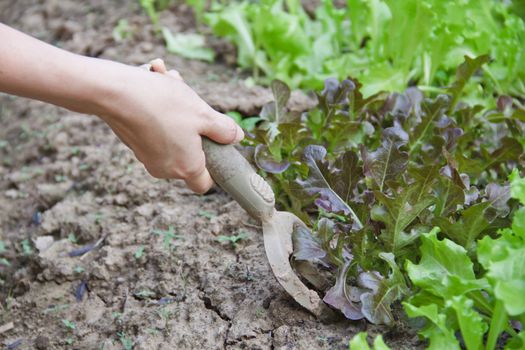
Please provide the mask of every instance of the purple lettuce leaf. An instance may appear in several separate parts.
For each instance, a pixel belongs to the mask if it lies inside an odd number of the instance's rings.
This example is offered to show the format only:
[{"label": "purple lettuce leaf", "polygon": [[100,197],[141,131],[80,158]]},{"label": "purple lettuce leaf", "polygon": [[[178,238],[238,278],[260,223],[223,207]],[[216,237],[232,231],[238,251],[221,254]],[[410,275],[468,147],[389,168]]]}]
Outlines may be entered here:
[{"label": "purple lettuce leaf", "polygon": [[261,169],[269,173],[275,174],[279,174],[287,170],[290,165],[290,163],[286,161],[276,161],[269,151],[268,147],[262,144],[258,144],[255,149],[254,160],[257,166]]},{"label": "purple lettuce leaf", "polygon": [[339,169],[330,169],[328,161],[324,160],[327,153],[325,147],[314,145],[310,145],[304,148],[304,158],[309,169],[309,173],[306,180],[296,180],[309,195],[319,195],[318,200],[316,203],[331,212],[341,212],[352,217],[352,219],[362,227],[362,224],[350,206],[335,190],[336,186],[344,193],[348,193],[352,190],[344,188],[346,183],[349,186],[358,182],[352,177],[359,177],[359,171],[351,172],[350,168],[346,168],[347,174]]},{"label": "purple lettuce leaf", "polygon": [[408,163],[408,153],[399,149],[406,144],[408,140],[408,135],[397,122],[393,127],[388,128],[384,130],[382,139],[381,146],[373,152],[369,152],[365,147],[361,147],[361,152],[364,164],[364,172],[365,176],[373,180],[376,184],[380,191],[383,191],[385,185],[388,180],[394,180],[405,171]]},{"label": "purple lettuce leaf", "polygon": [[394,255],[390,253],[380,253],[379,257],[387,263],[391,271],[387,279],[376,271],[366,272],[361,272],[358,278],[358,285],[369,290],[361,294],[360,299],[362,304],[361,311],[368,321],[375,324],[393,324],[394,318],[391,309],[392,303],[408,293],[408,289],[402,273],[396,263]]},{"label": "purple lettuce leaf", "polygon": [[307,227],[298,225],[294,230],[292,234],[292,238],[294,250],[293,255],[294,259],[299,260],[312,261],[316,261],[325,258],[327,253],[323,249],[320,242],[313,236],[311,231]]},{"label": "purple lettuce leaf", "polygon": [[328,290],[322,300],[329,305],[341,311],[347,319],[358,320],[364,317],[359,305],[351,300],[347,288],[346,277],[350,267],[350,261],[348,261],[340,267],[338,271],[335,285]]}]

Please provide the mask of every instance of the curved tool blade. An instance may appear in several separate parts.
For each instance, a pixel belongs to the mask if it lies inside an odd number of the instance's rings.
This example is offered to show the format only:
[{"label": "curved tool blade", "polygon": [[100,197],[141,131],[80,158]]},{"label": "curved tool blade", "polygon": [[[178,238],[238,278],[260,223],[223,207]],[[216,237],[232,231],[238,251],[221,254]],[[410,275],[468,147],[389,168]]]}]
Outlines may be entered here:
[{"label": "curved tool blade", "polygon": [[282,287],[302,306],[319,318],[326,310],[326,307],[316,292],[308,288],[299,278],[291,267],[289,258],[293,251],[292,238],[292,233],[294,229],[294,225],[305,225],[302,221],[291,213],[276,211],[272,217],[267,220],[263,220],[263,232],[265,249],[270,265],[275,276]]}]

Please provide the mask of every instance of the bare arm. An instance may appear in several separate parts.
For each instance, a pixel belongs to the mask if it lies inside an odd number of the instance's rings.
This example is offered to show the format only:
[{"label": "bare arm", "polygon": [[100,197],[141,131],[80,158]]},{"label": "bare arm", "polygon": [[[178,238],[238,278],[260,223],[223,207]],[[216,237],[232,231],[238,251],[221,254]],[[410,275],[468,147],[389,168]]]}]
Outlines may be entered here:
[{"label": "bare arm", "polygon": [[[126,143],[154,177],[184,179],[190,188],[198,192],[205,192],[213,183],[206,169],[200,135],[205,135],[218,142],[229,143],[240,141],[244,135],[241,129],[229,118],[213,110],[190,88],[174,74],[153,74],[142,69],[106,60],[86,57],[65,51],[26,35],[0,23],[0,91],[44,101],[82,113],[98,115],[107,122],[121,140]],[[162,73],[166,72],[162,62],[156,70]]]}]

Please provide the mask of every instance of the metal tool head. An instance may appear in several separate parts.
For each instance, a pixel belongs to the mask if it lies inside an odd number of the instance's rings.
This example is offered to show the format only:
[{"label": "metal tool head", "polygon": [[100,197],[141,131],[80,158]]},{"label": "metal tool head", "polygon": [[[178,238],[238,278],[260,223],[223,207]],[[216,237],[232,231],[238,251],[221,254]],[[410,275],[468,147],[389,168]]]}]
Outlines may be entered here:
[{"label": "metal tool head", "polygon": [[319,296],[315,291],[308,288],[295,273],[290,263],[290,257],[293,252],[292,234],[296,225],[305,225],[302,221],[293,214],[275,210],[275,198],[272,189],[264,179],[258,175],[245,158],[231,145],[220,145],[206,138],[203,138],[203,148],[206,155],[207,168],[215,181],[239,203],[251,216],[262,223],[265,249],[272,270],[279,283],[297,302],[316,316],[325,319],[331,314],[331,310],[324,304]]},{"label": "metal tool head", "polygon": [[276,211],[273,216],[267,219],[262,221],[265,250],[272,270],[276,278],[282,287],[302,306],[318,317],[326,313],[326,307],[316,292],[310,289],[302,282],[293,269],[290,263],[290,257],[293,252],[292,234],[296,225],[305,225],[297,216],[287,212]]}]

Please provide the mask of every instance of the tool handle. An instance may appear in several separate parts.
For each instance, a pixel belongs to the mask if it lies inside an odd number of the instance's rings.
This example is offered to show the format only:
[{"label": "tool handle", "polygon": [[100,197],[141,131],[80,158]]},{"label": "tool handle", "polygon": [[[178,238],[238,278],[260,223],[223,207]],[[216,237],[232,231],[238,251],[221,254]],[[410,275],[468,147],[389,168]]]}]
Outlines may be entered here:
[{"label": "tool handle", "polygon": [[272,216],[274,212],[275,200],[273,191],[267,182],[260,176],[255,171],[246,159],[237,151],[233,145],[225,145],[219,144],[203,136],[202,140],[203,148],[206,158],[206,165],[209,172],[214,180],[221,188],[227,192],[252,216],[261,221]]}]

